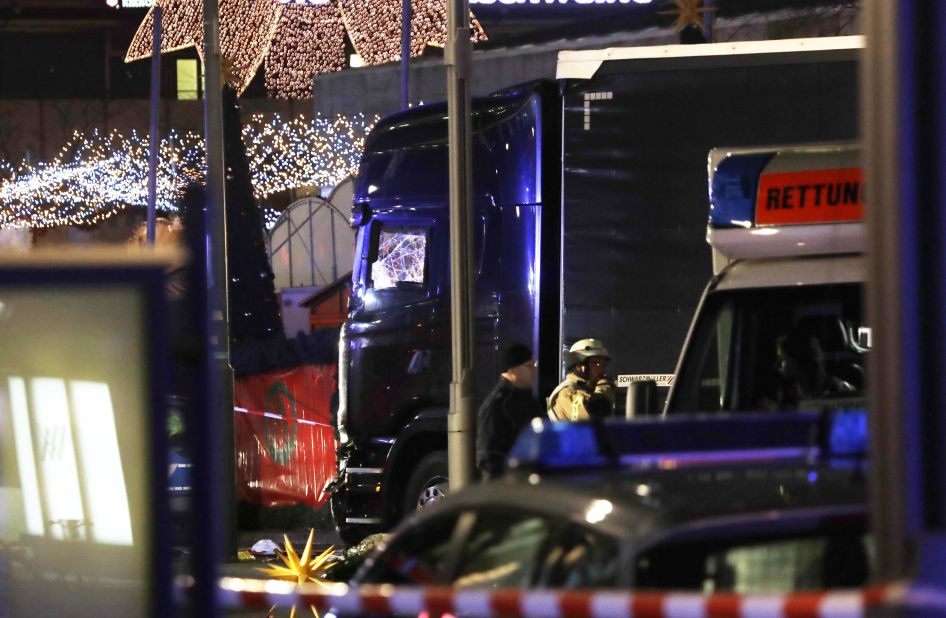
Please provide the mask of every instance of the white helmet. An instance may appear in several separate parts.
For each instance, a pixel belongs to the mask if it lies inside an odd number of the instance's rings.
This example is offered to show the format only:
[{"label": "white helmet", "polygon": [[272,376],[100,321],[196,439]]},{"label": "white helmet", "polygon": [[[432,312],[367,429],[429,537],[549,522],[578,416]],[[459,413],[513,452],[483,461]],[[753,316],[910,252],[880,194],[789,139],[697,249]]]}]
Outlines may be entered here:
[{"label": "white helmet", "polygon": [[570,348],[567,357],[567,368],[571,368],[593,357],[603,357],[610,360],[610,354],[601,341],[596,339],[589,338],[576,341]]}]

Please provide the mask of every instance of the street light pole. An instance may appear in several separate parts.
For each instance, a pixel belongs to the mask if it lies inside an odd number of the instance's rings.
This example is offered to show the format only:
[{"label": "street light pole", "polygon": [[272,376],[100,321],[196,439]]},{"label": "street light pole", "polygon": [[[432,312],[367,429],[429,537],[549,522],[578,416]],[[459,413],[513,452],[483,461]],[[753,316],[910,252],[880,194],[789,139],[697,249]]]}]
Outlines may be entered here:
[{"label": "street light pole", "polygon": [[470,83],[472,74],[472,49],[468,0],[450,0],[448,6],[448,32],[445,60],[447,75],[449,162],[452,357],[452,376],[448,422],[448,467],[451,490],[459,489],[473,481],[475,402],[474,397],[472,271],[473,262],[471,233],[472,228],[471,111]]},{"label": "street light pole", "polygon": [[162,22],[162,9],[160,5],[156,5],[153,9],[153,30],[151,66],[150,123],[150,137],[148,187],[148,197],[146,223],[146,234],[147,244],[153,246],[156,239],[156,229],[157,172],[159,151],[159,116],[161,60]]},{"label": "street light pole", "polygon": [[409,91],[411,44],[411,15],[412,13],[411,0],[402,0],[402,27],[401,50],[401,109],[407,109],[409,106]]},{"label": "street light pole", "polygon": [[194,511],[194,569],[196,577],[194,595],[194,615],[211,617],[219,614],[216,604],[217,585],[222,562],[231,554],[235,554],[234,496],[233,419],[233,377],[229,362],[228,290],[221,59],[219,32],[219,0],[203,0],[205,79],[204,101],[206,154],[206,218],[205,232],[208,249],[205,264],[208,312],[206,326],[209,340],[202,364],[202,376],[206,381],[201,390],[200,409],[193,416],[194,443],[198,445],[199,452],[194,453],[194,492],[202,506]]},{"label": "street light pole", "polygon": [[[946,534],[946,384],[940,377],[946,358],[946,324],[941,313],[946,295],[946,182],[941,169],[946,156],[946,134],[943,130],[942,110],[946,104],[946,65],[943,61],[941,25],[946,19],[946,4],[923,0],[880,0],[866,3],[865,22],[866,47],[862,67],[862,130],[865,140],[869,245],[868,316],[873,333],[869,372],[871,398],[870,431],[871,530],[876,543],[876,580],[912,579],[911,591],[934,585],[941,591],[946,578],[942,564]],[[942,611],[920,606],[879,615],[942,615]]]}]

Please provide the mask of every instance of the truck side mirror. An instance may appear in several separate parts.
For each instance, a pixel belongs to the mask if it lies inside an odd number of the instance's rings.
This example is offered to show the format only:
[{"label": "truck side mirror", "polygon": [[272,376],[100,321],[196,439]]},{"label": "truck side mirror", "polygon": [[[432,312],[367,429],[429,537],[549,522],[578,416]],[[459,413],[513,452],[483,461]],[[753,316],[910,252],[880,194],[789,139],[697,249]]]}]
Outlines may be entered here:
[{"label": "truck side mirror", "polygon": [[654,416],[657,412],[657,386],[656,381],[652,380],[633,381],[627,386],[625,415],[627,419],[643,416]]}]

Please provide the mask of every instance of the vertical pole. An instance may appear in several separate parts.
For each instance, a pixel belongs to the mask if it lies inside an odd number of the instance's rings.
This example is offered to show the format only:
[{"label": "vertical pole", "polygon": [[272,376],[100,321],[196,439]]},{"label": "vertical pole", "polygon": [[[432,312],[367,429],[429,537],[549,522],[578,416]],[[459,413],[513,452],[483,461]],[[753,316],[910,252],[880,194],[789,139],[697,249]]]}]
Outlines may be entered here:
[{"label": "vertical pole", "polygon": [[713,0],[704,0],[703,5],[704,10],[703,17],[703,27],[706,40],[707,43],[713,43],[714,31],[715,13],[713,9]]},{"label": "vertical pole", "polygon": [[327,207],[328,213],[329,213],[331,233],[332,243],[332,282],[336,281],[338,277],[337,248],[335,226],[335,218],[336,216],[334,208]]},{"label": "vertical pole", "polygon": [[[946,101],[946,48],[939,28],[946,16],[946,4],[921,0],[887,0],[866,3],[865,28],[868,43],[864,59],[862,124],[865,140],[870,244],[868,314],[874,333],[869,375],[872,396],[870,486],[872,525],[877,546],[877,576],[886,580],[911,576],[918,585],[946,585],[943,558],[946,552],[946,408],[946,384],[940,377],[946,358],[946,321],[942,318],[946,296],[946,179],[941,172],[946,158],[946,126],[941,115]],[[913,615],[934,615],[933,609]]]},{"label": "vertical pole", "polygon": [[103,108],[102,121],[105,134],[109,133],[109,111],[112,83],[110,66],[112,55],[112,36],[110,32],[105,35],[104,87]]},{"label": "vertical pole", "polygon": [[293,237],[297,232],[298,228],[294,227],[292,221],[291,216],[287,221],[287,226],[288,230],[287,239],[288,263],[289,269],[289,287],[295,287],[294,276],[294,271],[293,267],[294,261],[293,245],[292,241]]},{"label": "vertical pole", "polygon": [[402,0],[402,21],[401,52],[401,108],[406,110],[409,106],[409,74],[411,50],[411,0]]},{"label": "vertical pole", "polygon": [[155,5],[152,12],[153,20],[153,42],[151,64],[150,126],[150,140],[147,213],[146,226],[148,245],[154,245],[155,241],[157,176],[159,138],[159,111],[160,89],[161,53],[162,27],[162,9],[160,5]]},{"label": "vertical pole", "polygon": [[309,242],[308,249],[310,260],[311,285],[315,287],[315,274],[317,267],[315,252],[313,223],[312,199],[310,197],[307,201],[308,209],[309,210],[307,220],[306,218],[309,234]]},{"label": "vertical pole", "polygon": [[43,98],[38,99],[39,113],[39,133],[40,137],[39,150],[39,160],[46,160],[46,142],[45,119],[45,107]]},{"label": "vertical pole", "polygon": [[885,579],[896,577],[905,571],[907,538],[905,513],[907,492],[903,483],[906,460],[901,454],[904,440],[901,412],[903,403],[898,385],[902,371],[903,350],[900,329],[903,316],[900,302],[885,302],[883,298],[900,299],[902,291],[899,270],[901,212],[898,200],[899,153],[896,99],[899,95],[899,76],[896,51],[897,2],[870,3],[865,13],[865,33],[868,38],[862,75],[863,108],[864,152],[867,178],[885,178],[884,182],[869,182],[868,212],[870,284],[868,288],[867,309],[873,333],[873,346],[884,353],[872,355],[869,377],[874,406],[870,413],[872,517],[874,528],[885,532],[876,535],[878,576]]},{"label": "vertical pole", "polygon": [[111,69],[110,65],[112,56],[112,36],[111,32],[106,32],[105,37],[104,70],[104,77],[105,97],[106,99],[110,98],[111,88]]},{"label": "vertical pole", "polygon": [[222,91],[218,0],[203,0],[205,77],[205,130],[207,175],[206,210],[208,335],[209,339],[205,363],[207,368],[207,406],[205,414],[199,415],[198,440],[203,451],[195,461],[203,464],[194,468],[195,494],[202,503],[194,514],[194,529],[199,542],[194,551],[195,591],[195,615],[213,617],[221,615],[216,603],[216,587],[222,563],[229,554],[235,554],[233,425],[232,372],[229,363],[228,291]]},{"label": "vertical pole", "polygon": [[470,83],[472,71],[472,50],[468,0],[448,0],[448,34],[445,58],[447,73],[449,160],[452,359],[452,376],[448,422],[448,466],[451,490],[461,488],[473,481],[473,429],[475,425],[473,347],[474,318],[472,308],[472,228],[471,111]]}]

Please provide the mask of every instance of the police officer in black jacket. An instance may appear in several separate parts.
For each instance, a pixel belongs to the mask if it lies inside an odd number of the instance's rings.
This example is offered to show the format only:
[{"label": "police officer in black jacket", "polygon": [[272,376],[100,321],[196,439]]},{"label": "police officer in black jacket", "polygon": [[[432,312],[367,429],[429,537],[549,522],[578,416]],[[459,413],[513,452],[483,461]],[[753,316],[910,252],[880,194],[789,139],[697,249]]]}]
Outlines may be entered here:
[{"label": "police officer in black jacket", "polygon": [[513,343],[503,350],[500,359],[501,375],[497,384],[479,409],[478,418],[476,457],[478,467],[484,480],[497,476],[501,472],[505,460],[520,430],[535,418],[545,416],[544,405],[534,397],[532,391],[536,373],[536,363],[529,348],[521,343]]}]

